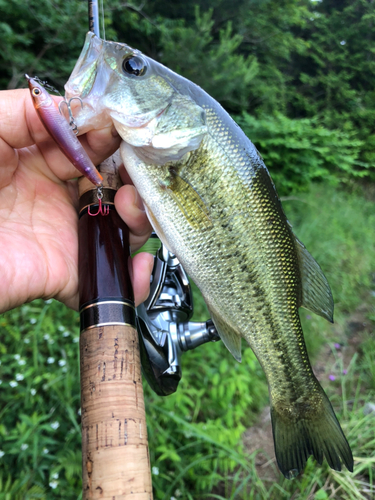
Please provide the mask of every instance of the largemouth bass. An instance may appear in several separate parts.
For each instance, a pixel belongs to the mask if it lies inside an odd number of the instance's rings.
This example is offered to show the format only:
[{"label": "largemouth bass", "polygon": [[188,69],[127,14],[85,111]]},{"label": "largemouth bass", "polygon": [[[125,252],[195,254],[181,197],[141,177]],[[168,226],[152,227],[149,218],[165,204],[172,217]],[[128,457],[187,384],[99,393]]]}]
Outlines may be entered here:
[{"label": "largemouth bass", "polygon": [[221,339],[235,358],[241,361],[241,338],[249,343],[266,373],[270,395],[272,423],[277,463],[284,476],[291,479],[304,468],[307,458],[312,454],[321,465],[324,455],[332,469],[341,470],[342,461],[351,472],[353,468],[352,453],[328,399],[313,373],[307,353],[297,308],[303,306],[332,322],[333,302],[329,286],[319,266],[300,241],[295,237],[284,213],[274,185],[258,151],[222,107],[198,86],[125,44],[104,41],[89,32],[80,57],[65,88],[67,98],[80,97],[84,105],[75,120],[81,132],[113,123],[122,138],[121,155],[127,170],[145,204],[150,221],[161,240],[174,253],[200,289]]}]

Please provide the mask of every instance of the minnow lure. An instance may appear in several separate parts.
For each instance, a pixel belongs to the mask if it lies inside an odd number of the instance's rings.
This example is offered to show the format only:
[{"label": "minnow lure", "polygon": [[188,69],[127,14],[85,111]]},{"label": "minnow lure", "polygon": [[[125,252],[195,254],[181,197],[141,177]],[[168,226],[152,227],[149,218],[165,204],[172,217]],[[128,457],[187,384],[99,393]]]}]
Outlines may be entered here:
[{"label": "minnow lure", "polygon": [[57,144],[62,152],[77,169],[81,173],[89,179],[96,186],[102,186],[103,179],[86,152],[67,121],[59,112],[59,107],[42,85],[32,78],[25,74],[27,80],[34,105],[39,117],[47,131]]}]

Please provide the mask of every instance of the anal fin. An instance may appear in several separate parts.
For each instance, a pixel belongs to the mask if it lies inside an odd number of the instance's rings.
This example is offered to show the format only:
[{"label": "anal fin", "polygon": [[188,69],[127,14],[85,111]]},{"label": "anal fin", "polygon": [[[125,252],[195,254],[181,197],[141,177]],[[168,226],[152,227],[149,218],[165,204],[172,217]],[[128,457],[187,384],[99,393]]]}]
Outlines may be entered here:
[{"label": "anal fin", "polygon": [[333,313],[334,305],[331,290],[327,280],[318,264],[300,241],[296,237],[296,245],[301,275],[302,287],[302,298],[300,306],[304,307],[333,323]]}]

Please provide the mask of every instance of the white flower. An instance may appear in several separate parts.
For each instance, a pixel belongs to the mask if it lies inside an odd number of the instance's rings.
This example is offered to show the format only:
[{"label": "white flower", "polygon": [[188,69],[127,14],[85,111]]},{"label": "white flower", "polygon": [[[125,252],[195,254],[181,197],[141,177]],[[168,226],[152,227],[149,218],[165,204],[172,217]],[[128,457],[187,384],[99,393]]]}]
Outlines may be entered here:
[{"label": "white flower", "polygon": [[19,354],[15,354],[14,357],[14,359],[18,361],[19,359],[20,361],[21,356]]},{"label": "white flower", "polygon": [[70,332],[68,331],[64,331],[63,333],[63,337],[68,337],[70,334]]},{"label": "white flower", "polygon": [[49,340],[50,336],[49,334],[44,334],[46,335],[43,335],[44,340]]},{"label": "white flower", "polygon": [[28,338],[24,338],[24,343],[29,344],[30,343],[30,339]]},{"label": "white flower", "polygon": [[79,341],[79,337],[74,337],[73,340],[74,343],[78,343]]},{"label": "white flower", "polygon": [[52,479],[58,479],[59,478],[59,474],[60,473],[56,472],[55,473],[51,475]]},{"label": "white flower", "polygon": [[21,450],[25,450],[30,446],[26,443],[23,443],[21,446]]},{"label": "white flower", "polygon": [[81,415],[81,408],[79,408],[77,412],[78,415]]},{"label": "white flower", "polygon": [[35,388],[32,388],[30,391],[31,395],[34,396],[35,396],[36,392],[37,392]]},{"label": "white flower", "polygon": [[345,45],[346,43],[345,39],[344,41],[343,39],[341,42],[340,40],[340,45]]},{"label": "white flower", "polygon": [[58,485],[58,481],[51,481],[49,484],[49,486],[53,489],[55,489]]},{"label": "white flower", "polygon": [[24,379],[24,375],[19,373],[15,375],[17,376],[15,377],[17,381],[22,381]]},{"label": "white flower", "polygon": [[65,328],[63,325],[60,325],[58,328],[59,331],[62,332],[66,329]]},{"label": "white flower", "polygon": [[9,384],[12,388],[13,386],[13,388],[18,386],[18,382],[14,381],[10,381]]},{"label": "white flower", "polygon": [[63,367],[64,366],[66,365],[66,360],[62,359],[61,358],[58,362],[59,366]]},{"label": "white flower", "polygon": [[47,358],[47,363],[50,364],[54,363],[55,359],[56,358],[50,357]]},{"label": "white flower", "polygon": [[0,458],[4,456],[5,454],[6,453],[2,450],[0,450]]},{"label": "white flower", "polygon": [[56,430],[57,429],[58,429],[60,425],[58,421],[56,421],[50,424],[52,429]]},{"label": "white flower", "polygon": [[36,324],[37,323],[37,319],[35,318],[30,318],[30,324]]},{"label": "white flower", "polygon": [[173,496],[169,499],[172,500],[178,500]]},{"label": "white flower", "polygon": [[46,301],[45,299],[45,304],[49,304],[48,305],[52,303],[54,301],[51,299],[47,299]]},{"label": "white flower", "polygon": [[155,466],[153,466],[152,469],[152,474],[157,475],[159,475],[159,468]]},{"label": "white flower", "polygon": [[21,358],[18,362],[19,366],[20,364],[21,366],[26,364],[26,360],[22,359]]},{"label": "white flower", "polygon": [[43,451],[44,454],[48,454],[49,452],[50,451],[46,448],[44,448]]}]

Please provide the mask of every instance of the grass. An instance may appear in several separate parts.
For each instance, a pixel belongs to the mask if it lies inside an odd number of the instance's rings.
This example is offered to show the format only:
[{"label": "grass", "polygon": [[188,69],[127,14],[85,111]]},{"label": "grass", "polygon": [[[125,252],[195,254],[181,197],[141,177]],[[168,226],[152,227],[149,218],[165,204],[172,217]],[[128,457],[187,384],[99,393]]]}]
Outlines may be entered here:
[{"label": "grass", "polygon": [[[301,310],[304,332],[313,362],[324,367],[321,378],[351,445],[355,459],[355,474],[332,472],[325,463],[321,468],[310,459],[303,475],[292,481],[283,480],[272,460],[265,468],[259,468],[259,450],[249,454],[242,442],[242,433],[256,422],[260,411],[268,402],[265,377],[251,350],[244,349],[242,365],[235,361],[220,342],[204,346],[183,356],[183,377],[177,393],[167,398],[159,398],[145,386],[146,406],[155,500],[203,499],[280,500],[370,499],[374,497],[375,413],[364,413],[375,401],[375,299],[374,295],[375,251],[375,205],[358,192],[349,193],[324,186],[314,186],[310,192],[283,201],[283,205],[296,233],[321,265],[331,285],[336,305],[334,326],[307,311]],[[8,312],[0,317],[0,500],[58,499],[75,500],[80,498],[81,480],[78,342],[79,316],[56,302],[39,300]],[[195,319],[206,319],[208,313],[195,289]],[[364,329],[349,326],[366,322]]]}]

